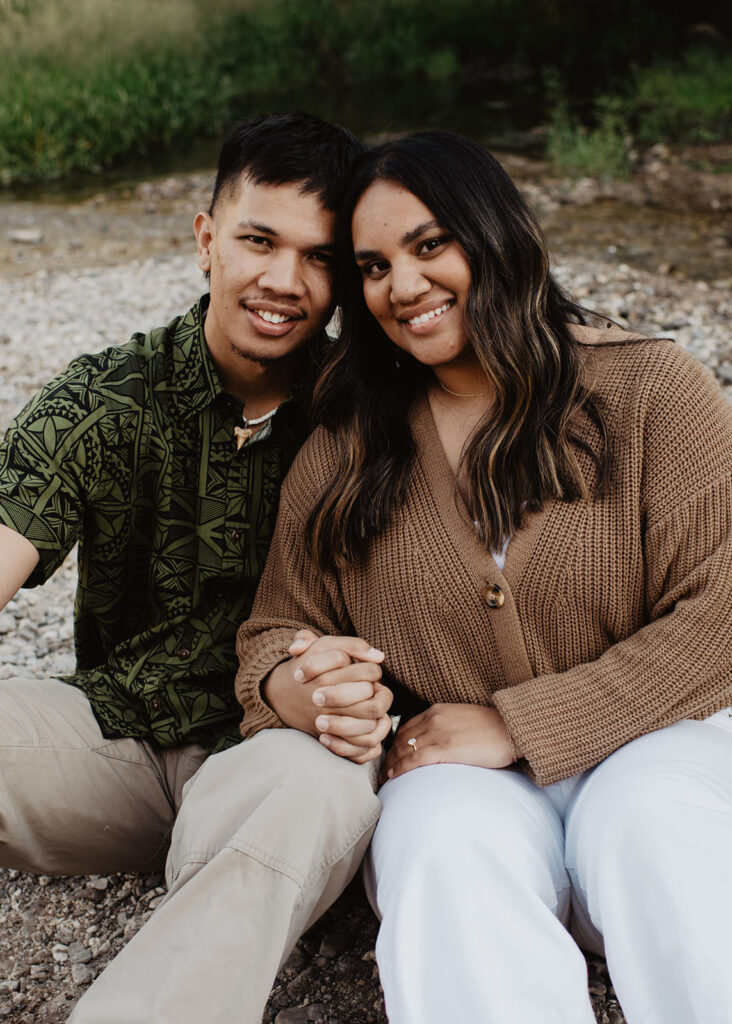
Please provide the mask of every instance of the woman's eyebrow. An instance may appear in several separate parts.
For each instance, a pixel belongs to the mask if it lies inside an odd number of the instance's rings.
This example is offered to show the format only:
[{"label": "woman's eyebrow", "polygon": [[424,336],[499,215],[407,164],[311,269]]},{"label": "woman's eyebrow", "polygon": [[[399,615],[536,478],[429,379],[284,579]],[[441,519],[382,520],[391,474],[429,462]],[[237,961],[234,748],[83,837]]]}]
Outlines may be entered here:
[{"label": "woman's eyebrow", "polygon": [[439,226],[437,220],[433,219],[416,227],[403,235],[401,241],[401,245],[404,246],[408,245],[417,239],[426,231]]},{"label": "woman's eyebrow", "polygon": [[354,257],[357,262],[365,261],[373,259],[380,258],[382,255],[378,250],[356,250],[354,253]]},{"label": "woman's eyebrow", "polygon": [[[404,234],[400,241],[400,245],[404,247],[410,244],[418,238],[425,232],[433,229],[439,226],[438,220],[433,219],[417,226]],[[357,262],[376,258],[382,255],[380,251],[376,250],[356,250],[353,255]]]}]

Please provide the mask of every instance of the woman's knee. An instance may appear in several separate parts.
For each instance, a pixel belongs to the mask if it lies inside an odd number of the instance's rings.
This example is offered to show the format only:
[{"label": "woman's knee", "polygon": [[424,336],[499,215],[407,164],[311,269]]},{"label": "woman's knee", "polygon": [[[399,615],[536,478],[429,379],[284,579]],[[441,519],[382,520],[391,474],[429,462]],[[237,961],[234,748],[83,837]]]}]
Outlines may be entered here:
[{"label": "woman's knee", "polygon": [[652,864],[654,872],[663,870],[665,850],[689,845],[689,840],[705,822],[726,822],[732,820],[732,784],[729,774],[710,747],[719,744],[722,755],[728,738],[725,734],[709,735],[711,728],[695,722],[681,722],[676,725],[636,740],[617,751],[591,773],[570,807],[566,822],[568,866],[586,878],[601,865],[617,872],[621,882],[623,873]]},{"label": "woman's knee", "polygon": [[568,886],[563,860],[563,836],[558,816],[537,787],[520,775],[460,765],[441,765],[418,769],[388,784],[382,790],[383,809],[372,843],[369,873],[381,893],[403,886],[408,878],[410,885],[434,886],[437,876],[447,888],[464,884],[515,885],[536,891],[550,907],[556,906],[556,892]]}]

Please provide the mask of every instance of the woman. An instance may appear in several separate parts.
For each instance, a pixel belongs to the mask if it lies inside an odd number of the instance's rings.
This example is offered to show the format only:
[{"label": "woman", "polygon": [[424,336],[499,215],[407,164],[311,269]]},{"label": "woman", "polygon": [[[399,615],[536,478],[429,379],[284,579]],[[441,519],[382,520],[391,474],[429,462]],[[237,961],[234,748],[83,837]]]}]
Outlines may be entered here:
[{"label": "woman", "polygon": [[[732,939],[732,643],[732,410],[702,367],[671,342],[586,325],[584,313],[556,286],[538,227],[509,178],[482,147],[458,136],[430,132],[385,144],[362,157],[343,217],[341,244],[343,332],[318,390],[321,425],[300,454],[283,490],[277,533],[252,617],[240,632],[238,691],[245,709],[244,734],[284,722],[312,731],[336,754],[362,762],[379,754],[384,721],[368,721],[368,700],[304,725],[280,698],[304,683],[316,704],[363,658],[365,682],[383,677],[407,712],[382,767],[382,811],[366,868],[371,898],[382,920],[376,953],[391,1023],[593,1022],[580,948],[604,952],[629,1024],[708,1024],[732,1020],[732,991],[724,978]],[[317,643],[289,648],[296,629],[311,629]],[[349,652],[339,635],[360,637]]]}]

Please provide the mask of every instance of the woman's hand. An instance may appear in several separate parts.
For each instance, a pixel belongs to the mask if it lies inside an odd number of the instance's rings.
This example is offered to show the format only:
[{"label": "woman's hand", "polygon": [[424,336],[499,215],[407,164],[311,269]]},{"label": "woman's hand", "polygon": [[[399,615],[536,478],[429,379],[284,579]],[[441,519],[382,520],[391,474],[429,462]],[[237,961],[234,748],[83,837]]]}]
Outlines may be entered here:
[{"label": "woman's hand", "polygon": [[288,651],[293,657],[277,666],[269,675],[263,686],[263,697],[285,724],[314,736],[334,753],[361,764],[379,756],[382,750],[381,743],[391,728],[391,719],[387,713],[393,699],[391,691],[380,682],[383,654],[360,638],[328,636],[317,638],[307,630],[300,630]]},{"label": "woman's hand", "polygon": [[417,767],[440,763],[459,763],[491,768],[501,768],[513,763],[517,755],[513,742],[498,711],[492,707],[464,704],[437,704],[410,720],[400,728],[381,768],[382,783]]}]

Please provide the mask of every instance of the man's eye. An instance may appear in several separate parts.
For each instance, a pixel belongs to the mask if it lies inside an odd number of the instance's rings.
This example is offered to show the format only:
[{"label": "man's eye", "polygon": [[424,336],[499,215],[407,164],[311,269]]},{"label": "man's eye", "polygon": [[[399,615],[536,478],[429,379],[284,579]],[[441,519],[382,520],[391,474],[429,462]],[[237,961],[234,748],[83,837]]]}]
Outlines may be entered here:
[{"label": "man's eye", "polygon": [[271,247],[271,240],[263,236],[251,235],[241,236],[242,240],[249,242],[257,246]]},{"label": "man's eye", "polygon": [[332,254],[325,252],[316,252],[311,255],[311,261],[323,266],[330,267],[333,260]]}]

